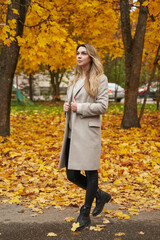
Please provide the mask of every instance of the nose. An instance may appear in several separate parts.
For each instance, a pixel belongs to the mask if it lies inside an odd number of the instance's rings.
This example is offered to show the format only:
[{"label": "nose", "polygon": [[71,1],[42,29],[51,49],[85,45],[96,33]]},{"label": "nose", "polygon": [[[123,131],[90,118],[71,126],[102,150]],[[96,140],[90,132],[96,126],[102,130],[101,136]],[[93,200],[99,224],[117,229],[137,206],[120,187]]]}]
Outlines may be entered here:
[{"label": "nose", "polygon": [[79,52],[78,59],[82,58],[81,57],[81,54]]}]

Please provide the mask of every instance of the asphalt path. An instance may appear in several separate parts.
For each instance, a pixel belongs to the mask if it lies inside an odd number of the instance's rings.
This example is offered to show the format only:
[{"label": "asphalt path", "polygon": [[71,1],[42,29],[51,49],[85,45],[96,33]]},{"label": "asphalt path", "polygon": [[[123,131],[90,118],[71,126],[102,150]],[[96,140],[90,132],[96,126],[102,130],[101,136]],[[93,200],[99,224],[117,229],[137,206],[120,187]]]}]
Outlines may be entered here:
[{"label": "asphalt path", "polygon": [[[37,215],[30,210],[22,206],[14,204],[4,204],[0,203],[0,240],[46,240],[50,239],[63,240],[81,240],[79,239],[88,240],[150,240],[160,240],[160,211],[156,210],[148,212],[142,212],[137,216],[133,215],[130,219],[126,220],[122,220],[115,218],[107,218],[111,222],[106,224],[106,227],[99,231],[92,231],[87,228],[82,231],[77,233],[71,231],[72,223],[64,221],[66,217],[73,217],[76,219],[78,215],[78,208],[65,208],[61,210],[57,209],[53,207],[45,210],[43,214]],[[91,226],[95,226],[99,224],[103,224],[103,218],[105,217],[105,213],[101,213],[100,217],[95,217],[91,216]],[[110,203],[105,206],[109,210],[115,210],[119,207],[117,205]],[[55,237],[50,237],[46,235],[52,232],[58,235]],[[121,236],[115,236],[120,233],[126,234]]]}]

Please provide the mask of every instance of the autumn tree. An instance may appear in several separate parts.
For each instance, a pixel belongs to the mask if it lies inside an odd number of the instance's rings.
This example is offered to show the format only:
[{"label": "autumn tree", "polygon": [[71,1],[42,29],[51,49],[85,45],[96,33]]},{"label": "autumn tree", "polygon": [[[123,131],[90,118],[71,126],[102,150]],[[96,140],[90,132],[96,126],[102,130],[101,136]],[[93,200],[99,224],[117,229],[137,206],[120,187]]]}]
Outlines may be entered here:
[{"label": "autumn tree", "polygon": [[131,9],[128,0],[120,0],[121,23],[123,40],[125,53],[125,62],[126,80],[125,93],[124,114],[123,119],[121,124],[123,128],[140,127],[140,124],[138,119],[137,108],[137,97],[140,75],[141,68],[145,34],[148,12],[148,8],[145,6],[143,6],[143,0],[140,0],[138,21],[137,24],[134,36],[132,37],[130,18],[130,13]]},{"label": "autumn tree", "polygon": [[[136,127],[140,127],[140,121],[142,116],[138,117],[137,106],[137,101],[138,89],[142,64],[142,60],[148,62],[149,69],[152,69],[151,64],[153,65],[159,43],[158,31],[160,30],[159,25],[159,15],[160,11],[159,6],[160,2],[159,0],[155,1],[152,0],[148,1],[142,0],[136,1],[120,0],[121,23],[123,43],[124,43],[125,59],[126,85],[125,99],[124,108],[124,114],[123,119],[121,125],[124,128]],[[131,15],[132,17],[132,25],[131,22]]]},{"label": "autumn tree", "polygon": [[[75,64],[75,51],[77,43],[88,42],[92,44],[98,49],[101,56],[110,49],[114,49],[114,56],[123,53],[123,50],[119,48],[120,38],[115,39],[115,33],[117,29],[117,25],[119,16],[112,8],[112,3],[107,3],[87,0],[83,4],[80,0],[74,1],[75,0],[69,1],[56,1],[52,2],[42,1],[33,1],[31,9],[28,12],[25,25],[23,38],[17,38],[21,47],[20,56],[20,60],[18,64],[19,69],[23,66],[24,71],[30,73],[40,71],[40,67],[43,66],[43,69],[48,69],[51,77],[51,83],[53,91],[54,99],[59,99],[59,88],[64,72],[70,70]],[[108,22],[112,19],[112,23],[108,26]],[[101,34],[101,42],[99,40]],[[105,12],[103,10],[105,6]],[[108,41],[105,41],[107,37]]]},{"label": "autumn tree", "polygon": [[[56,87],[55,95],[58,95],[58,88],[64,69],[70,70],[75,63],[75,49],[78,43],[82,43],[87,42],[94,45],[97,48],[102,59],[105,53],[115,59],[122,56],[125,50],[126,82],[126,91],[124,113],[122,127],[126,128],[140,126],[137,114],[137,89],[138,89],[144,44],[145,31],[147,22],[148,8],[151,16],[157,17],[157,8],[155,4],[160,0],[154,1],[137,1],[119,0],[121,1],[88,0],[83,2],[80,0],[57,0],[53,1],[45,0],[32,0],[32,4],[28,1],[11,1],[3,0],[1,7],[3,13],[2,21],[7,24],[1,28],[2,33],[1,38],[3,45],[0,60],[0,78],[1,84],[0,99],[2,103],[0,110],[3,115],[0,121],[0,135],[9,135],[9,126],[10,100],[12,81],[18,57],[19,50],[21,46],[19,65],[22,64],[29,74],[33,72],[39,71],[39,66],[49,69],[52,76],[57,82],[52,81]],[[154,25],[147,25],[147,33],[158,33],[158,25],[156,20]],[[121,14],[121,24],[124,47],[123,49],[119,22]],[[5,49],[10,50],[8,56],[5,52]],[[6,70],[2,71],[3,65]],[[154,28],[157,23],[156,31]],[[12,74],[8,75],[12,70]],[[133,24],[131,25],[131,19]]]},{"label": "autumn tree", "polygon": [[20,55],[20,59],[18,63],[18,67],[19,69],[23,68],[24,71],[28,73],[39,72],[43,70],[49,71],[50,75],[52,89],[54,99],[59,99],[60,91],[60,84],[62,80],[63,75],[65,71],[69,71],[75,64],[75,52],[76,44],[73,40],[69,35],[67,28],[63,22],[63,14],[60,15],[59,8],[64,5],[63,1],[52,2],[42,1],[33,1],[32,6],[28,12],[25,25],[23,37],[18,39],[19,43],[21,47]]},{"label": "autumn tree", "polygon": [[13,79],[18,59],[19,52],[20,48],[18,44],[17,37],[22,37],[25,19],[26,15],[30,2],[30,0],[17,0],[7,1],[3,0],[5,1],[1,1],[0,6],[2,12],[6,13],[6,18],[4,27],[1,35],[2,47],[0,57],[0,113],[0,136],[6,136],[10,134],[10,106],[12,86]]}]

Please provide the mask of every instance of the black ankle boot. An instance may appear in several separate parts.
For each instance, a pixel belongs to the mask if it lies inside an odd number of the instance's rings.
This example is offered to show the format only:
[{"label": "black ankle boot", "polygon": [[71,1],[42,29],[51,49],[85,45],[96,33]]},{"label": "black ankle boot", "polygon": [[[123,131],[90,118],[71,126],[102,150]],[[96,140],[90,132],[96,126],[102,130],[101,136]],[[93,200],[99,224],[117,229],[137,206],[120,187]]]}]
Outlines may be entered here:
[{"label": "black ankle boot", "polygon": [[80,210],[80,214],[77,219],[78,224],[79,222],[79,227],[75,230],[78,231],[79,231],[86,227],[91,223],[90,216],[90,211],[91,207],[87,207],[84,205],[83,205]]},{"label": "black ankle boot", "polygon": [[110,201],[111,197],[111,195],[99,189],[98,190],[96,194],[96,206],[93,211],[92,214],[94,216],[96,216],[101,213],[104,207],[105,203],[108,203]]}]

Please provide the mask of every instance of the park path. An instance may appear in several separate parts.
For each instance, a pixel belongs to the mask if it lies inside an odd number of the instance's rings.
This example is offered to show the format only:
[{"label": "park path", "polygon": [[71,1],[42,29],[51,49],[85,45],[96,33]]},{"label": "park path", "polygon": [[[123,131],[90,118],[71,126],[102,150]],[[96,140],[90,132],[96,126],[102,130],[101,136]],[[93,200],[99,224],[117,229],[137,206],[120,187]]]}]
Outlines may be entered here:
[{"label": "park path", "polygon": [[[51,239],[60,240],[81,240],[79,239],[88,240],[153,240],[160,240],[160,215],[158,210],[149,212],[142,212],[138,215],[131,216],[131,218],[127,220],[122,220],[115,218],[108,218],[109,222],[105,228],[99,232],[97,231],[92,231],[87,228],[80,233],[74,233],[71,231],[72,223],[64,221],[66,217],[73,217],[76,219],[78,215],[78,208],[66,208],[62,210],[51,208],[45,210],[44,213],[37,216],[32,211],[28,209],[23,206],[14,204],[4,204],[0,203],[0,240],[47,240]],[[91,226],[95,226],[99,224],[103,224],[103,218],[105,217],[105,213],[103,212],[100,217],[91,217],[92,222]],[[107,210],[115,210],[119,207],[112,203],[106,205]],[[51,232],[57,233],[57,237],[48,237],[47,234]],[[124,233],[125,235],[120,236],[116,236],[117,233]]]}]

